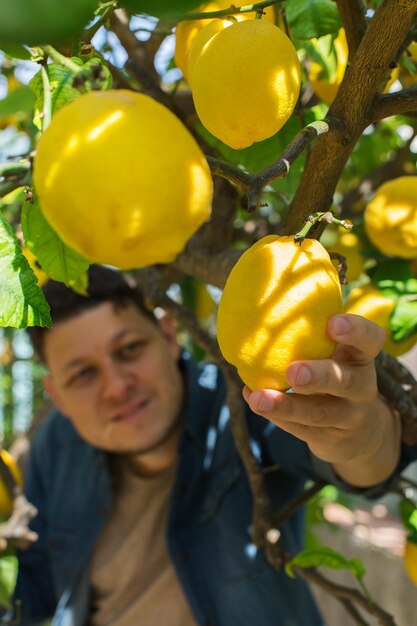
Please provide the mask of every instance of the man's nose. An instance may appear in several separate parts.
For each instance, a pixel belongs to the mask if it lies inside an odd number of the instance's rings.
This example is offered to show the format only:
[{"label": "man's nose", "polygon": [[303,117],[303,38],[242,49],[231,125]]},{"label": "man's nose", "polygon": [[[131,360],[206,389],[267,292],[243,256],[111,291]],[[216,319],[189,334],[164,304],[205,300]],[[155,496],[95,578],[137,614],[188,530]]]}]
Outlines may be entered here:
[{"label": "man's nose", "polygon": [[131,385],[132,378],[122,365],[110,361],[103,366],[101,374],[101,391],[103,399],[109,401],[119,400],[124,398]]}]

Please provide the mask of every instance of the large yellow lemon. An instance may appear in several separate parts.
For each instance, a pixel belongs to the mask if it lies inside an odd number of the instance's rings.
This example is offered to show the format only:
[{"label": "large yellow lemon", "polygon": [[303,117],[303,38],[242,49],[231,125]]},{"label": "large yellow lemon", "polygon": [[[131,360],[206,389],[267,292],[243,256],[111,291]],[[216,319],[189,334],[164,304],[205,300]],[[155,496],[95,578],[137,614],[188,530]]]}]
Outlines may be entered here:
[{"label": "large yellow lemon", "polygon": [[403,561],[404,563],[405,569],[411,581],[417,586],[417,544],[409,540],[407,540],[404,547]]},{"label": "large yellow lemon", "polygon": [[276,25],[264,20],[248,20],[236,23],[214,35],[204,47],[194,64],[192,80],[192,92],[197,115],[206,128],[215,136],[234,149],[241,149],[274,135],[286,122],[295,108],[299,94],[301,77],[300,65],[295,48],[289,38]]},{"label": "large yellow lemon", "polygon": [[[0,516],[5,517],[11,514],[13,507],[13,500],[4,482],[0,478]],[[17,485],[21,488],[23,481],[21,471],[12,455],[4,449],[0,451],[2,459],[9,469]]]},{"label": "large yellow lemon", "polygon": [[69,246],[93,262],[108,264],[125,269],[160,263],[171,262],[184,247],[188,239],[210,214],[212,197],[212,180],[206,159],[194,139],[173,113],[150,97],[126,90],[92,91],[81,96],[58,112],[39,142],[34,165],[34,181],[40,204],[46,218]]},{"label": "large yellow lemon", "polygon": [[387,182],[380,186],[373,197],[367,205],[364,214],[364,222],[366,233],[373,244],[384,254],[388,256],[395,256],[407,259],[417,258],[417,176],[402,176]]},{"label": "large yellow lemon", "polygon": [[[210,23],[210,18],[207,19],[189,20],[178,23],[176,27],[176,40],[174,58],[176,65],[181,71],[185,79],[188,80],[188,62],[189,56],[194,39],[200,30]],[[211,12],[218,11],[229,8],[232,4],[229,0],[219,0],[216,2],[212,2],[203,4],[194,12]],[[265,19],[275,23],[275,12],[273,6],[264,8],[264,15],[262,19]],[[241,14],[235,14],[234,16],[238,21],[242,20],[255,19],[256,12],[246,12]],[[232,3],[236,8],[248,5],[245,0],[240,0]]]},{"label": "large yellow lemon", "polygon": [[270,388],[281,390],[288,388],[286,370],[293,361],[301,359],[323,359],[331,356],[335,345],[326,332],[327,321],[332,315],[343,312],[342,294],[338,274],[328,254],[320,242],[310,239],[295,244],[293,237],[287,236],[279,237],[272,235],[261,239],[243,254],[230,273],[219,304],[217,326],[219,346],[225,359],[236,367],[241,378],[250,389]]},{"label": "large yellow lemon", "polygon": [[345,304],[346,312],[352,314],[360,315],[381,326],[386,331],[386,340],[384,345],[384,349],[393,356],[399,356],[409,351],[417,341],[417,333],[402,341],[394,342],[392,338],[392,332],[390,326],[390,318],[395,306],[394,300],[383,295],[371,284],[352,289],[347,298]]},{"label": "large yellow lemon", "polygon": [[342,27],[334,41],[334,45],[336,56],[337,66],[334,78],[330,81],[319,77],[323,69],[319,63],[312,61],[309,68],[308,77],[312,88],[316,95],[324,102],[329,105],[333,102],[344,76],[348,59],[348,48],[345,31]]}]

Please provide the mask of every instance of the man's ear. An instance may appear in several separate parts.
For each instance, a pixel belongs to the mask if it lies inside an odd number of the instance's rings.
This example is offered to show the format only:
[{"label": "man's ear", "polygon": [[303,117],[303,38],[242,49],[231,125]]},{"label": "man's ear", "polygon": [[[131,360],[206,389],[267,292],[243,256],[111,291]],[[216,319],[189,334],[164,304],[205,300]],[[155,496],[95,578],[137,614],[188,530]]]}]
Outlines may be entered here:
[{"label": "man's ear", "polygon": [[178,360],[180,356],[180,348],[177,337],[177,328],[175,320],[174,320],[166,314],[163,314],[158,320],[159,327],[168,344],[174,357]]},{"label": "man's ear", "polygon": [[65,414],[62,404],[60,400],[60,397],[56,389],[52,378],[50,374],[47,374],[43,379],[43,386],[45,390],[51,399],[53,403],[61,412]]}]

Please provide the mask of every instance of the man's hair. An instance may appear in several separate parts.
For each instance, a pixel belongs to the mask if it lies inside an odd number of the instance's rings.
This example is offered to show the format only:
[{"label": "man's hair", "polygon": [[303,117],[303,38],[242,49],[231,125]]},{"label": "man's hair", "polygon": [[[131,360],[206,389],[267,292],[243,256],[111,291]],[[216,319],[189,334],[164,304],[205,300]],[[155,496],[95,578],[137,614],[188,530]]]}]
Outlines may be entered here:
[{"label": "man's hair", "polygon": [[[143,315],[155,323],[156,319],[152,311],[147,308],[143,296],[138,287],[121,272],[104,266],[96,265],[91,265],[88,270],[88,282],[87,295],[81,295],[62,283],[50,279],[44,284],[43,289],[46,300],[50,306],[52,323],[55,324],[73,318],[86,311],[105,303],[112,303],[116,309],[130,304],[134,305]],[[34,326],[27,329],[30,338],[35,351],[42,360],[44,360],[44,341],[48,328]]]}]

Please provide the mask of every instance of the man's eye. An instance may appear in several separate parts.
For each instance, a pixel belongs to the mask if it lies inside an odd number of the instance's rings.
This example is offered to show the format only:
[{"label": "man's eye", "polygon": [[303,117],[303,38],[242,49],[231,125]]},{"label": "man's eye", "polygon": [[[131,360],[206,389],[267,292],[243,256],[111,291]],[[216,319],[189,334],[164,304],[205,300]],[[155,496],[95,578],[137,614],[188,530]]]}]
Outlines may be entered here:
[{"label": "man's eye", "polygon": [[68,382],[71,384],[75,384],[83,382],[87,380],[92,377],[94,373],[94,369],[91,367],[85,367],[75,372]]},{"label": "man's eye", "polygon": [[129,357],[130,356],[134,356],[138,353],[139,353],[145,344],[145,343],[146,342],[137,340],[137,341],[130,342],[122,347],[120,351],[121,355]]}]

